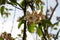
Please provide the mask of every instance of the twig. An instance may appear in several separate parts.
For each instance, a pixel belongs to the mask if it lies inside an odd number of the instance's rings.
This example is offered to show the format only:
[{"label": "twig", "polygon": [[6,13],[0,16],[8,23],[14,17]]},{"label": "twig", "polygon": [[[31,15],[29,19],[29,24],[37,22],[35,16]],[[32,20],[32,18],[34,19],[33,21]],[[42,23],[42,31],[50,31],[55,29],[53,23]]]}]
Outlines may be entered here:
[{"label": "twig", "polygon": [[56,23],[59,23],[57,22],[55,23],[51,26],[52,28],[55,24],[56,26]]},{"label": "twig", "polygon": [[[40,29],[43,35],[44,40],[47,40],[45,36],[46,36],[43,31],[41,27]],[[41,26],[40,22],[38,25],[39,26]]]},{"label": "twig", "polygon": [[23,9],[16,7],[18,6],[11,5],[14,7],[20,10],[21,10]]},{"label": "twig", "polygon": [[7,3],[20,10],[22,10],[22,9],[18,7],[7,1]]},{"label": "twig", "polygon": [[49,19],[50,21],[52,17],[54,13],[54,12],[56,9],[58,5],[58,1],[57,3],[53,10]]},{"label": "twig", "polygon": [[60,29],[59,29],[56,35],[56,37],[54,37],[54,40],[56,40],[57,39],[59,35],[58,35],[60,31]]},{"label": "twig", "polygon": [[16,4],[20,5],[18,6],[22,8],[23,11],[25,9],[18,3]]},{"label": "twig", "polygon": [[46,18],[47,20],[48,9],[48,0],[46,0],[46,5],[47,3],[46,10]]}]

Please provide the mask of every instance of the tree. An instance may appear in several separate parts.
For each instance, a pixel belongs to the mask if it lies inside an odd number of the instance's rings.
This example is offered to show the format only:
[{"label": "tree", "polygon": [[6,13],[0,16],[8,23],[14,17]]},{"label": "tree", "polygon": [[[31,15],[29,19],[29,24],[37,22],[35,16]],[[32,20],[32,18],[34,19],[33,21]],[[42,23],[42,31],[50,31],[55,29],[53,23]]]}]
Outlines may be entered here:
[{"label": "tree", "polygon": [[[44,11],[43,10],[44,5],[45,5],[43,1],[41,0],[23,0],[19,3],[16,1],[18,0],[0,0],[0,5],[5,5],[6,3],[11,5],[16,8],[23,11],[24,12],[24,16],[20,17],[17,21],[19,22],[18,26],[18,30],[20,28],[23,23],[24,25],[23,36],[22,40],[26,40],[27,34],[26,36],[26,31],[29,31],[31,33],[36,32],[39,36],[43,36],[41,38],[41,40],[51,40],[50,36],[51,37],[52,37],[56,40],[56,39],[58,36],[60,30],[58,31],[56,37],[54,35],[50,34],[48,34],[48,28],[51,27],[55,29],[58,29],[53,27],[56,25],[58,25],[58,22],[57,22],[53,24],[52,25],[51,19],[55,11],[58,6],[58,0],[54,0],[56,1],[56,6],[54,8],[50,7],[51,13],[50,17],[47,16],[49,16],[48,11],[49,13],[48,7],[48,3],[47,1],[47,6],[46,15],[43,14]],[[1,9],[1,14],[3,17],[4,13],[8,18],[8,13],[5,12],[4,9],[5,11],[5,6],[1,6],[0,11]],[[30,7],[32,11],[32,13],[28,11],[27,12],[28,7]],[[41,10],[40,11],[38,14],[37,10]],[[18,5],[19,7],[16,6]]]}]

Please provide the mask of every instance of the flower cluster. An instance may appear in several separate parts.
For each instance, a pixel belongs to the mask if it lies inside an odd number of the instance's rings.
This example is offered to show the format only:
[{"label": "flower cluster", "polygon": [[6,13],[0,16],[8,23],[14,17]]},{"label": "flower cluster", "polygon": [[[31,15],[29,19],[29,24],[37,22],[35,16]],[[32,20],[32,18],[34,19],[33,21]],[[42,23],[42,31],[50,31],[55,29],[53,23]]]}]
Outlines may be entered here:
[{"label": "flower cluster", "polygon": [[14,40],[14,38],[12,38],[10,33],[7,33],[5,32],[0,35],[0,39],[5,40]]},{"label": "flower cluster", "polygon": [[42,13],[42,12],[37,13],[36,11],[33,11],[31,14],[28,10],[26,13],[26,17],[25,15],[24,20],[25,20],[30,23],[38,23],[42,20],[46,18],[45,17]]}]

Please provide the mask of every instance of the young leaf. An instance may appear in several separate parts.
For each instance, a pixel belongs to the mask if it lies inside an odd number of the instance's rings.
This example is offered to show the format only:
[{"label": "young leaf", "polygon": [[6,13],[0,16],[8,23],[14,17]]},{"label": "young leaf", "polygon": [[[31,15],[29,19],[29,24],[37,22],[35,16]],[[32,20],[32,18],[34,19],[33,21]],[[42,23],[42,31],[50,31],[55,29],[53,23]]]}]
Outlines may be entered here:
[{"label": "young leaf", "polygon": [[40,36],[42,36],[42,33],[39,27],[38,26],[36,33]]},{"label": "young leaf", "polygon": [[3,5],[1,8],[1,14],[2,16],[5,8]]},{"label": "young leaf", "polygon": [[32,24],[28,24],[28,31],[32,33],[34,32],[35,24],[33,22]]},{"label": "young leaf", "polygon": [[21,20],[18,25],[18,30],[24,22],[24,20]]}]

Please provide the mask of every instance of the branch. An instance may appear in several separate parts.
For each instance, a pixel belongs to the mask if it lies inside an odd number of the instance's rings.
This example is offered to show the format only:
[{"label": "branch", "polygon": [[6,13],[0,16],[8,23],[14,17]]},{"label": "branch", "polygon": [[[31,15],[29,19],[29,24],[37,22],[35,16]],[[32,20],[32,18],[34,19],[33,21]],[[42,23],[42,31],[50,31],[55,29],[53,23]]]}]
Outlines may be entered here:
[{"label": "branch", "polygon": [[43,33],[43,38],[46,40],[47,40],[45,36],[46,36],[42,30],[41,28],[42,35]]},{"label": "branch", "polygon": [[[26,21],[24,19],[24,26],[23,30],[24,28],[23,36],[22,40],[26,40]],[[26,6],[26,0],[24,0],[24,3],[25,5],[23,9],[24,13],[24,16],[26,16],[26,8],[27,4]]]},{"label": "branch", "polygon": [[24,10],[24,9],[18,2],[17,4]]},{"label": "branch", "polygon": [[19,8],[18,7],[7,1],[6,0],[7,3],[20,10],[23,10]]},{"label": "branch", "polygon": [[16,6],[12,5],[14,7],[20,10],[23,10],[21,9]]},{"label": "branch", "polygon": [[53,10],[49,19],[50,21],[52,17],[54,13],[54,12],[56,9],[58,5],[58,1],[57,3]]},{"label": "branch", "polygon": [[59,23],[60,22],[57,22],[55,23],[50,27],[53,27]]},{"label": "branch", "polygon": [[59,35],[60,29],[59,29],[57,33],[55,38],[53,39],[56,40],[57,39]]},{"label": "branch", "polygon": [[[41,27],[40,29],[43,35],[43,38],[46,40],[47,40],[45,36],[46,36],[43,31]],[[38,26],[41,26],[41,23],[39,23]]]}]

